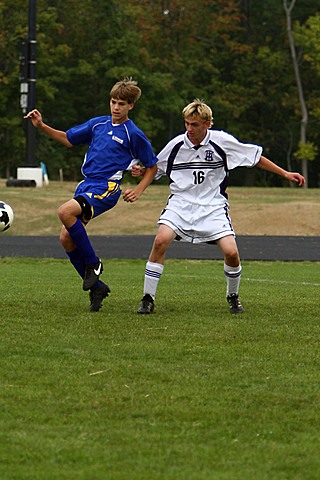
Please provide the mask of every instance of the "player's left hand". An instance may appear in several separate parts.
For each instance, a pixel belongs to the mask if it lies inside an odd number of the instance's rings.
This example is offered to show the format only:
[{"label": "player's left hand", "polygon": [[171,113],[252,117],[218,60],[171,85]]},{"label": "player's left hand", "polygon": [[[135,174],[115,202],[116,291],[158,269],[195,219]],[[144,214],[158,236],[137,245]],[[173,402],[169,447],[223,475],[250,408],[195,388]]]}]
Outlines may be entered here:
[{"label": "player's left hand", "polygon": [[298,186],[303,186],[305,183],[305,179],[301,174],[294,172],[288,172],[288,175],[285,177],[289,180],[298,183]]},{"label": "player's left hand", "polygon": [[129,203],[132,203],[136,201],[139,197],[135,191],[134,189],[127,189],[123,192],[123,196],[122,194],[124,201],[125,201]]}]

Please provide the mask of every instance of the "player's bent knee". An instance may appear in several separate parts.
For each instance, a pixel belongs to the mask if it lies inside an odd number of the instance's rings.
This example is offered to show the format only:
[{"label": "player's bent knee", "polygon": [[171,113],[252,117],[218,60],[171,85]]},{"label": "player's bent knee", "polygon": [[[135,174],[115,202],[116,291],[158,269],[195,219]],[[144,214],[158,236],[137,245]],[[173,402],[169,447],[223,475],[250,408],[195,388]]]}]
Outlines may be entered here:
[{"label": "player's bent knee", "polygon": [[63,222],[64,218],[65,220],[66,214],[66,208],[64,203],[63,205],[61,205],[58,209],[58,215],[59,219]]},{"label": "player's bent knee", "polygon": [[166,240],[168,239],[160,235],[156,237],[154,243],[153,250],[159,252],[165,252],[169,246],[170,245],[170,241]]}]

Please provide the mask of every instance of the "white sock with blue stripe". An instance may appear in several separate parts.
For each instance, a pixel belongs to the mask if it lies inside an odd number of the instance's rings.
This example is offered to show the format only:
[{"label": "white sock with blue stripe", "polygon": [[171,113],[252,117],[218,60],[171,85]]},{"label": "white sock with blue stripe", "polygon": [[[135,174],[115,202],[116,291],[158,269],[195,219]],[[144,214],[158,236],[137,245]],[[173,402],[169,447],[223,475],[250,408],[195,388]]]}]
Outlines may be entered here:
[{"label": "white sock with blue stripe", "polygon": [[241,275],[242,270],[241,263],[239,266],[235,267],[231,267],[225,264],[224,265],[224,273],[226,277],[227,281],[227,295],[238,294],[240,285]]},{"label": "white sock with blue stripe", "polygon": [[164,265],[148,261],[146,265],[144,284],[144,295],[149,294],[154,299],[155,297],[158,284],[164,268]]}]

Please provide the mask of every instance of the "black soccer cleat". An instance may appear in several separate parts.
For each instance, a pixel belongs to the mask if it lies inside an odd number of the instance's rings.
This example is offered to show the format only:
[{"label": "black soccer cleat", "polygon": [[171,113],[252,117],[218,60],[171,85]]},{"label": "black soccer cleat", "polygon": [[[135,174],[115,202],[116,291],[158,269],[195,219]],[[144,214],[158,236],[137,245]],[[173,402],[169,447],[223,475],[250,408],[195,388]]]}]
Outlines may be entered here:
[{"label": "black soccer cleat", "polygon": [[142,314],[151,314],[154,310],[154,301],[150,294],[145,294],[141,301],[141,305],[137,312],[137,313]]},{"label": "black soccer cleat", "polygon": [[101,272],[102,273],[103,269],[103,265],[100,259],[96,264],[86,265],[85,270],[85,274],[83,282],[83,290],[85,291],[89,290],[95,286],[98,283]]},{"label": "black soccer cleat", "polygon": [[244,310],[244,309],[238,297],[238,294],[232,294],[227,296],[227,300],[229,304],[230,308],[230,313],[233,314],[241,314]]},{"label": "black soccer cleat", "polygon": [[111,291],[108,285],[102,282],[101,281],[101,285],[100,285],[93,290],[90,291],[90,312],[98,312],[102,306],[102,303],[103,299],[107,297]]}]

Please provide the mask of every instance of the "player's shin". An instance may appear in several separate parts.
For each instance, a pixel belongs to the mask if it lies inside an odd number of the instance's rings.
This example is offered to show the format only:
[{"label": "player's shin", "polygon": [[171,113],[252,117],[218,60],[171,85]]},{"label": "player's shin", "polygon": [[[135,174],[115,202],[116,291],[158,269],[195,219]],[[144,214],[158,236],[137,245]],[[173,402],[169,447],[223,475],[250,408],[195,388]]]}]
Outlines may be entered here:
[{"label": "player's shin", "polygon": [[149,294],[154,300],[156,293],[157,287],[162,274],[163,273],[164,265],[148,261],[146,265],[144,284],[144,295]]},{"label": "player's shin", "polygon": [[226,277],[227,283],[227,296],[240,293],[239,292],[239,291],[241,276],[242,269],[241,264],[239,266],[235,267],[231,267],[225,264],[224,265],[224,273]]},{"label": "player's shin", "polygon": [[77,248],[79,255],[81,255],[86,265],[94,264],[98,262],[99,260],[96,255],[91,244],[87,234],[86,230],[81,221],[78,218],[74,225],[68,228],[67,229],[70,235],[70,236]]},{"label": "player's shin", "polygon": [[85,265],[82,257],[79,253],[78,249],[77,248],[70,252],[66,252],[69,258],[71,263],[82,279],[83,277],[84,279],[85,271]]}]

